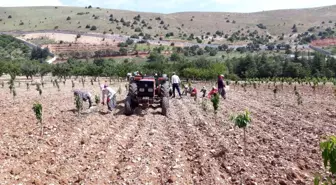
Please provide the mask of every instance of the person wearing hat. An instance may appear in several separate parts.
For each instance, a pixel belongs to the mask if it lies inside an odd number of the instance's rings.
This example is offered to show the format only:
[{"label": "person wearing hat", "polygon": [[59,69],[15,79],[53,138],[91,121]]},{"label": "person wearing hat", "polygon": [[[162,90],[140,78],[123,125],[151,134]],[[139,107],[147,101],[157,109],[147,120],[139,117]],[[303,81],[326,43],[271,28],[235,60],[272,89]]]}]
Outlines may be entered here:
[{"label": "person wearing hat", "polygon": [[225,85],[224,80],[224,75],[219,75],[218,78],[218,83],[217,81],[218,87],[218,92],[222,97],[222,98],[226,99]]},{"label": "person wearing hat", "polygon": [[92,104],[92,97],[90,93],[85,91],[76,90],[72,91],[74,92],[74,96],[79,96],[82,100],[86,102],[87,100],[89,104],[89,109],[91,108]]},{"label": "person wearing hat", "polygon": [[181,98],[182,98],[179,86],[180,81],[179,77],[174,73],[176,72],[173,72],[173,76],[171,77],[171,81],[173,89],[173,96],[175,99],[175,90],[176,88],[180,97]]},{"label": "person wearing hat", "polygon": [[109,111],[112,111],[112,107],[113,109],[116,105],[116,92],[110,87],[109,87],[105,84],[106,85],[101,85],[102,97],[102,104],[105,105],[105,97],[107,97],[106,99],[106,103]]}]

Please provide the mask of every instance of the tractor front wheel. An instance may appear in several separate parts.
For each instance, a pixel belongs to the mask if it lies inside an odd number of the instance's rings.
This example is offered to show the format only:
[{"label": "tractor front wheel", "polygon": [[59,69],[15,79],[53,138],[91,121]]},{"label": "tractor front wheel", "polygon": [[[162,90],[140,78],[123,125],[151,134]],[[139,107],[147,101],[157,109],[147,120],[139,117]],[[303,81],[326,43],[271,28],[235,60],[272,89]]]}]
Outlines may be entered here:
[{"label": "tractor front wheel", "polygon": [[126,100],[125,101],[125,108],[124,106],[125,114],[128,115],[132,115],[133,114],[133,110],[134,110],[132,107],[132,100],[130,96],[127,96]]},{"label": "tractor front wheel", "polygon": [[163,97],[162,100],[161,104],[162,110],[162,115],[167,116],[169,105],[169,101],[168,97]]}]

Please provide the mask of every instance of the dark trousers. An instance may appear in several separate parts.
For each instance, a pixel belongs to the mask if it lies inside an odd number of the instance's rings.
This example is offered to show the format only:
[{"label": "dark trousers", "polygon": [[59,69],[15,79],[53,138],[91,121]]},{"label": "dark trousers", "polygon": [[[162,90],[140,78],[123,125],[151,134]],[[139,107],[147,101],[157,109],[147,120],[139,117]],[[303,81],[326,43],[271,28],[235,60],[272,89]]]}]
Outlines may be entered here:
[{"label": "dark trousers", "polygon": [[223,97],[222,98],[226,99],[226,93],[224,88],[218,88],[218,90],[219,94]]},{"label": "dark trousers", "polygon": [[175,97],[175,89],[177,89],[179,95],[181,98],[181,92],[180,91],[179,84],[174,84],[172,85],[173,89],[173,97]]}]

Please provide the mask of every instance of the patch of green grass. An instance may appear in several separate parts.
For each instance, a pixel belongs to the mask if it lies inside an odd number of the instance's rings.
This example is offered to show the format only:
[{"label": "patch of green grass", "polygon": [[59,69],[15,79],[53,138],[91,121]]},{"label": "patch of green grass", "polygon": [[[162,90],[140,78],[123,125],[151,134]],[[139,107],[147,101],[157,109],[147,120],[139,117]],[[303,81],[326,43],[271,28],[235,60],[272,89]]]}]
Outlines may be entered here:
[{"label": "patch of green grass", "polygon": [[334,47],[331,49],[331,53],[335,55],[336,55],[336,47]]}]

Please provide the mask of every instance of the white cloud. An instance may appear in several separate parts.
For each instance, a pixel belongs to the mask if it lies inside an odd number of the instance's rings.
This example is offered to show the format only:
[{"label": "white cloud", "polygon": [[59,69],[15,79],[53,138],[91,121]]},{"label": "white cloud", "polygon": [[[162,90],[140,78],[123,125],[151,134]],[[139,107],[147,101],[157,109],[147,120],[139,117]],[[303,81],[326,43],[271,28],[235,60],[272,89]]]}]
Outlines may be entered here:
[{"label": "white cloud", "polygon": [[8,7],[25,6],[59,6],[63,5],[60,0],[0,0],[0,7]]}]

